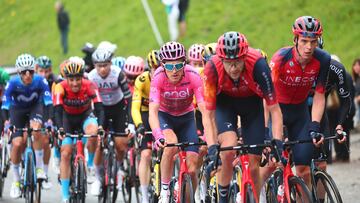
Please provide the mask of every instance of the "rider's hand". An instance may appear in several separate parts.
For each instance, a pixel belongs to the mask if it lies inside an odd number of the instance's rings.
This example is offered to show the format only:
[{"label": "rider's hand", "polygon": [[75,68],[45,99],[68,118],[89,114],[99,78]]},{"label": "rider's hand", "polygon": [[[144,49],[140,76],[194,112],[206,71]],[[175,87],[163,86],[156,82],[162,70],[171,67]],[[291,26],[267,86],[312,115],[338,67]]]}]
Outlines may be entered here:
[{"label": "rider's hand", "polygon": [[144,136],[145,134],[145,128],[143,124],[141,123],[140,123],[137,128],[136,133],[141,136]]},{"label": "rider's hand", "polygon": [[48,120],[48,121],[44,123],[44,126],[49,132],[53,130],[53,123],[51,119]]},{"label": "rider's hand", "polygon": [[155,128],[157,129],[154,129],[152,133],[153,133],[153,136],[155,140],[154,146],[157,151],[160,148],[164,148],[166,146],[166,142],[164,134],[163,134],[161,129],[159,128]]},{"label": "rider's hand", "polygon": [[274,162],[279,162],[283,151],[284,143],[282,140],[276,139],[272,139],[272,143],[274,147],[274,148],[275,149],[271,150],[271,161]]},{"label": "rider's hand", "polygon": [[4,132],[8,133],[9,131],[9,129],[11,125],[9,120],[6,120],[4,123]]},{"label": "rider's hand", "polygon": [[98,129],[98,133],[101,137],[105,135],[105,132],[102,126],[99,126]]},{"label": "rider's hand", "polygon": [[65,131],[63,127],[60,127],[58,130],[58,137],[61,141],[62,140],[65,138]]},{"label": "rider's hand", "polygon": [[338,143],[342,144],[343,143],[346,141],[346,132],[343,131],[343,129],[341,125],[338,125],[336,128],[335,132],[337,133],[335,134],[342,136],[342,139],[338,139]]},{"label": "rider's hand", "polygon": [[132,136],[134,136],[136,133],[135,129],[135,125],[131,123],[129,123],[127,127],[127,129],[131,135]]},{"label": "rider's hand", "polygon": [[310,135],[313,140],[313,144],[317,147],[321,147],[320,146],[323,142],[325,137],[321,136],[320,131],[320,123],[316,121],[312,121],[309,125],[308,127],[308,131]]}]

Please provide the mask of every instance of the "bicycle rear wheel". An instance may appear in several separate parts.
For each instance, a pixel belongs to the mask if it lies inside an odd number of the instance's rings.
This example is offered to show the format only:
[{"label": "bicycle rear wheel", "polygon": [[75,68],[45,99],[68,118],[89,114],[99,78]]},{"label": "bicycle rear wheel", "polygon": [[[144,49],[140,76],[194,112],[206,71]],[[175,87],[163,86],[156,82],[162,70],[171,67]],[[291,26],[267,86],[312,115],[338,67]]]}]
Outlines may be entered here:
[{"label": "bicycle rear wheel", "polygon": [[[131,186],[134,187],[135,193],[135,201],[138,203],[140,202],[140,191],[139,186],[140,188],[140,182],[138,176],[137,177],[138,162],[136,154],[136,150],[134,150],[133,157],[132,155],[133,161],[132,159],[133,165],[130,165],[130,172]],[[129,191],[132,192],[132,190]]]},{"label": "bicycle rear wheel", "polygon": [[244,189],[245,189],[244,191],[246,192],[245,201],[245,203],[256,203],[256,199],[254,194],[254,190],[250,184],[246,184]]},{"label": "bicycle rear wheel", "polygon": [[267,181],[266,184],[266,199],[267,203],[277,203],[278,201],[277,199],[278,187],[283,184],[283,180],[282,179],[283,173],[281,169],[276,169]]},{"label": "bicycle rear wheel", "polygon": [[6,157],[2,155],[4,155],[4,148],[6,148],[6,146],[4,146],[1,142],[0,157],[0,165],[1,163],[0,172],[0,196],[1,198],[3,193],[4,187],[5,178],[4,174],[4,170],[6,170],[5,167],[5,162],[4,157]]},{"label": "bicycle rear wheel", "polygon": [[[131,191],[131,181],[129,176],[130,166],[128,156],[126,156],[125,158],[124,156],[123,167],[125,173],[124,177],[120,177],[122,178],[122,180],[118,180],[116,181],[121,181],[121,185],[122,201],[126,203],[130,203],[131,201],[132,196]],[[120,169],[121,171],[121,167],[120,165]]]},{"label": "bicycle rear wheel", "polygon": [[157,203],[159,200],[161,188],[161,183],[160,176],[161,178],[160,171],[160,165],[159,163],[155,163],[153,169],[151,176],[150,189],[150,202],[155,203]]},{"label": "bicycle rear wheel", "polygon": [[242,173],[241,168],[237,167],[233,170],[233,176],[230,184],[229,193],[229,202],[231,203],[235,203],[239,202],[237,200],[238,197],[237,197],[240,191],[241,177]]},{"label": "bicycle rear wheel", "polygon": [[117,174],[118,168],[119,168],[117,164],[116,156],[115,154],[111,154],[113,155],[109,157],[112,159],[112,168],[111,166],[112,174],[113,174],[110,178],[111,181],[112,179],[111,191],[112,189],[112,202],[115,203],[117,199],[118,192],[117,183],[118,185]]},{"label": "bicycle rear wheel", "polygon": [[304,181],[300,178],[296,176],[293,176],[288,180],[289,184],[289,188],[290,200],[288,200],[292,203],[304,203],[313,202],[312,196],[309,190]]},{"label": "bicycle rear wheel", "polygon": [[26,182],[24,188],[25,202],[28,203],[33,203],[34,201],[34,187],[35,183],[34,176],[35,170],[34,172],[34,167],[33,163],[34,163],[33,157],[31,153],[27,153],[26,156],[27,156],[26,161],[27,159],[25,166],[25,172]]},{"label": "bicycle rear wheel", "polygon": [[315,184],[317,187],[317,194],[315,194],[318,200],[323,199],[325,203],[342,203],[342,199],[339,191],[334,181],[330,175],[327,172],[319,170],[320,171],[316,171],[314,176],[315,178]]},{"label": "bicycle rear wheel", "polygon": [[183,180],[181,186],[181,192],[180,203],[184,203],[188,202],[193,203],[194,201],[194,190],[190,175],[188,174],[183,174]]}]

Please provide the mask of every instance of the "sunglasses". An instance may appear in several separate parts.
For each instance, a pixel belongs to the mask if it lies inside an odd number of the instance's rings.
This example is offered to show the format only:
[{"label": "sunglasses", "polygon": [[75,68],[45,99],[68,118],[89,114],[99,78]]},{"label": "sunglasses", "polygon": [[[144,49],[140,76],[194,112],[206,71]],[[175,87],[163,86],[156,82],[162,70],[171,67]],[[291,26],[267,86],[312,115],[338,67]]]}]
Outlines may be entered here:
[{"label": "sunglasses", "polygon": [[241,64],[242,61],[237,60],[235,61],[231,60],[231,61],[226,60],[222,60],[223,64],[227,66],[231,66],[229,67],[234,66],[239,66],[237,65]]},{"label": "sunglasses", "polygon": [[32,75],[34,74],[34,70],[24,70],[19,72],[21,73],[19,74],[24,75],[28,72]]},{"label": "sunglasses", "polygon": [[169,64],[163,63],[164,68],[169,71],[174,71],[172,70],[176,69],[176,71],[178,71],[182,69],[184,67],[185,63],[186,62],[179,62],[181,63],[173,64]]}]

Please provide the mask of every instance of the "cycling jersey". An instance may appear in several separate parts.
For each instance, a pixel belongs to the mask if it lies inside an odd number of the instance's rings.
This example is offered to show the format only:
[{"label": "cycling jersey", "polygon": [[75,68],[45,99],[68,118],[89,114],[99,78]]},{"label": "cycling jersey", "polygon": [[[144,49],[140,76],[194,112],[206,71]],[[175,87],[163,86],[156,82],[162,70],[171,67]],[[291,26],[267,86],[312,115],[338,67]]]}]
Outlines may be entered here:
[{"label": "cycling jersey", "polygon": [[22,108],[26,108],[34,106],[34,104],[39,103],[42,99],[46,107],[47,106],[52,105],[51,95],[47,81],[42,77],[34,73],[32,83],[28,85],[24,85],[19,75],[14,76],[8,83],[5,89],[5,92],[2,101],[3,101],[2,105],[2,109],[9,110],[10,106],[18,107]]},{"label": "cycling jersey", "polygon": [[82,82],[80,91],[76,93],[72,92],[69,85],[68,86],[67,80],[65,80],[56,85],[54,93],[55,100],[54,101],[54,106],[62,105],[66,113],[71,114],[81,114],[91,109],[91,102],[97,103],[102,101],[97,88],[95,84],[90,81],[86,79],[82,79]]},{"label": "cycling jersey", "polygon": [[176,84],[172,84],[168,79],[166,75],[165,71],[163,67],[159,67],[154,74],[154,76],[151,82],[150,95],[150,102],[159,103],[160,105],[159,110],[167,113],[174,116],[178,116],[183,115],[189,112],[194,110],[192,103],[194,94],[198,103],[203,102],[202,89],[202,81],[199,74],[197,72],[193,67],[189,65],[185,65],[184,70],[184,75],[182,79]]},{"label": "cycling jersey", "polygon": [[151,79],[150,78],[150,73],[149,71],[145,71],[145,72],[138,76],[135,81],[133,97],[132,98],[131,114],[135,125],[137,126],[141,123],[143,123],[140,112],[147,111],[148,111],[149,102],[150,86]]},{"label": "cycling jersey", "polygon": [[265,59],[261,55],[259,52],[250,47],[248,52],[244,59],[245,63],[245,67],[238,80],[236,81],[232,80],[225,70],[221,59],[215,54],[206,64],[204,71],[204,97],[206,104],[206,108],[210,110],[216,110],[216,95],[222,93],[231,97],[241,97],[243,98],[257,95],[257,96],[265,98],[268,105],[271,105],[277,103],[273,85],[271,80],[270,71]]},{"label": "cycling jersey", "polygon": [[296,50],[294,47],[285,47],[276,52],[271,61],[270,66],[272,70],[272,77],[277,94],[279,103],[288,104],[297,104],[301,103],[305,101],[312,86],[315,81],[316,85],[315,91],[321,93],[325,93],[325,84],[330,64],[330,55],[326,52],[318,48],[315,49],[313,56],[310,62],[306,65],[304,69],[300,65],[295,58]]},{"label": "cycling jersey", "polygon": [[111,65],[111,67],[109,75],[105,78],[103,78],[98,74],[96,69],[93,69],[88,75],[88,79],[96,84],[97,84],[102,100],[104,106],[111,106],[116,104],[120,102],[123,98],[128,99],[131,95],[129,89],[127,85],[126,78],[124,74],[120,69],[115,66]]},{"label": "cycling jersey", "polygon": [[9,74],[2,68],[0,66],[0,95],[2,95],[4,88],[9,80],[10,78]]}]

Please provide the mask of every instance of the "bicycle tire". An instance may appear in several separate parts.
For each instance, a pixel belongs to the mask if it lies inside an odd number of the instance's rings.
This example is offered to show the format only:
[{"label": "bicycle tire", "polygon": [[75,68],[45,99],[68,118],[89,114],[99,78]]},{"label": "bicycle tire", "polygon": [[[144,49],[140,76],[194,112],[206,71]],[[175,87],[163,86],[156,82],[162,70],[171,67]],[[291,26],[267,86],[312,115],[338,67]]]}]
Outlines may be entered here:
[{"label": "bicycle tire", "polygon": [[[302,179],[296,176],[292,176],[288,181],[289,185],[289,190],[290,198],[289,202],[293,203],[298,202],[313,202],[313,199],[309,189],[308,188],[305,183]],[[299,201],[300,200],[302,201]]]},{"label": "bicycle tire", "polygon": [[[181,186],[181,190],[180,203],[184,203],[189,202],[191,203],[195,202],[194,199],[194,190],[191,178],[192,177],[188,174],[183,174],[183,180]],[[187,190],[189,190],[189,195],[190,193],[189,200],[190,201],[187,201],[186,189]]]},{"label": "bicycle tire", "polygon": [[3,156],[4,152],[4,147],[2,143],[0,151],[0,161],[1,165],[0,170],[1,168],[0,175],[0,196],[1,198],[3,193],[4,187],[5,178],[4,175],[4,170],[6,170],[5,168],[5,164],[4,157],[6,156]]},{"label": "bicycle tire", "polygon": [[150,189],[151,187],[150,197],[149,199],[151,203],[158,203],[160,195],[161,188],[160,171],[160,165],[159,163],[155,163],[153,167],[153,170],[151,176]]},{"label": "bicycle tire", "polygon": [[37,180],[36,186],[35,199],[37,203],[40,203],[41,201],[41,194],[42,184],[42,180]]},{"label": "bicycle tire", "polygon": [[229,202],[232,203],[237,203],[237,196],[240,191],[241,177],[242,173],[241,168],[237,167],[235,169],[234,167],[233,173],[232,180],[230,184],[229,191]]},{"label": "bicycle tire", "polygon": [[[330,175],[326,172],[321,170],[317,170],[314,175],[315,181],[315,186],[318,186],[319,182],[320,183],[324,186],[325,196],[324,202],[338,203],[342,203],[343,202],[339,191],[334,181]],[[318,194],[313,194],[316,195]]]},{"label": "bicycle tire", "polygon": [[256,203],[256,199],[254,193],[254,191],[251,185],[252,184],[247,183],[246,185],[245,183],[245,190],[243,191],[246,191],[245,202],[246,203]]},{"label": "bicycle tire", "polygon": [[[139,179],[136,172],[137,172],[138,161],[137,158],[136,153],[136,149],[134,149],[134,152],[132,157],[133,159],[133,163],[132,167],[130,164],[130,170],[131,184],[132,182],[131,186],[134,187],[135,191],[135,199],[136,203],[140,203],[140,189],[139,191],[140,184]],[[129,191],[132,192],[132,190]]]},{"label": "bicycle tire", "polygon": [[[129,163],[129,159],[124,157],[124,162],[123,160],[124,167],[124,171],[126,174],[122,181],[121,189],[122,197],[123,202],[128,203],[132,202],[131,201],[132,196],[131,191],[131,181],[129,175],[130,170],[129,168],[130,164]],[[127,155],[126,157],[128,157]]]},{"label": "bicycle tire", "polygon": [[76,167],[75,168],[76,173],[75,176],[75,186],[77,193],[74,195],[76,195],[75,200],[76,203],[85,203],[86,187],[85,167],[84,161],[81,159],[79,159]]},{"label": "bicycle tire", "polygon": [[115,175],[111,176],[113,180],[112,189],[111,187],[112,191],[112,202],[115,203],[117,199],[118,192],[117,183],[118,185],[117,175],[118,167],[117,163],[116,156],[113,152],[112,154],[111,152],[112,156],[110,156],[112,160],[112,169],[111,169],[113,174]]},{"label": "bicycle tire", "polygon": [[26,183],[24,188],[25,202],[28,203],[33,203],[34,201],[34,184],[35,186],[34,173],[35,173],[33,165],[34,162],[33,157],[31,153],[27,153],[26,155],[27,157],[27,161],[25,165],[26,181],[25,179]]},{"label": "bicycle tire", "polygon": [[112,203],[113,201],[111,193],[111,184],[115,184],[113,183],[111,183],[111,178],[114,175],[112,170],[113,160],[110,158],[109,153],[106,157],[105,155],[105,162],[107,166],[104,168],[106,168],[106,172],[105,170],[108,180],[108,185],[103,188],[105,192],[104,199],[105,197],[105,199],[104,203]]},{"label": "bicycle tire", "polygon": [[282,177],[283,179],[283,173],[281,169],[276,169],[269,178],[266,183],[266,199],[267,203],[276,203],[278,202],[277,198],[278,188],[280,185],[281,184],[283,184]]}]

